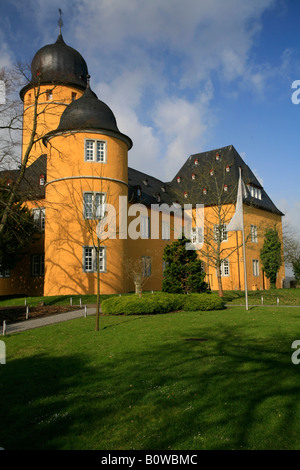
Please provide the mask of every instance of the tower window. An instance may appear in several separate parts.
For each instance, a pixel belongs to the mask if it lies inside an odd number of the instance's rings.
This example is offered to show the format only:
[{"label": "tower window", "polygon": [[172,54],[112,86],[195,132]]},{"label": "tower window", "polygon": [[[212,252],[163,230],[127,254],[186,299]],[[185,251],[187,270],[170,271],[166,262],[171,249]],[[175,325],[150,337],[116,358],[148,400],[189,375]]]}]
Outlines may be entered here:
[{"label": "tower window", "polygon": [[105,206],[105,193],[85,192],[83,195],[83,215],[85,219],[100,219],[104,217],[106,209]]},{"label": "tower window", "polygon": [[[96,253],[97,251],[95,247],[93,246],[86,246],[84,247],[83,248],[83,271],[88,273],[89,272],[97,272],[97,257]],[[103,247],[99,247],[99,272],[105,272],[106,268],[106,248],[102,246]]]},{"label": "tower window", "polygon": [[105,141],[95,140],[85,140],[85,161],[105,163],[106,162],[107,154],[107,145]]}]

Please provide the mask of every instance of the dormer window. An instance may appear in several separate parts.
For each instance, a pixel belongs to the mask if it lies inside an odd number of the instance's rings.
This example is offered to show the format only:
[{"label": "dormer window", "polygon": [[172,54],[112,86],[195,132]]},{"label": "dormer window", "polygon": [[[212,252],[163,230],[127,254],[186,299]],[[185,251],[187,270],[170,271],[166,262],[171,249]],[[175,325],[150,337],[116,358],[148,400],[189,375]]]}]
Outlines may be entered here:
[{"label": "dormer window", "polygon": [[216,153],[216,160],[219,161],[220,159],[220,154],[218,153]]},{"label": "dormer window", "polygon": [[160,189],[164,192],[166,192],[166,187],[164,186]]},{"label": "dormer window", "polygon": [[71,97],[72,101],[75,101],[76,99],[77,94],[74,92],[73,91]]},{"label": "dormer window", "polygon": [[6,183],[7,186],[10,187],[12,182],[12,180],[8,179]]},{"label": "dormer window", "polygon": [[256,187],[249,184],[247,185],[250,193],[251,197],[262,200],[262,196],[261,189]]},{"label": "dormer window", "polygon": [[228,164],[225,169],[228,174],[230,171],[230,167]]},{"label": "dormer window", "polygon": [[193,172],[191,176],[192,180],[195,180],[196,175],[195,175]]},{"label": "dormer window", "polygon": [[214,170],[212,168],[210,171],[210,175],[213,176],[214,174]]},{"label": "dormer window", "polygon": [[225,192],[229,191],[228,190],[228,186],[225,184],[223,189],[224,189]]},{"label": "dormer window", "polygon": [[137,196],[140,197],[141,197],[141,190],[140,186],[138,186],[137,191]]},{"label": "dormer window", "polygon": [[194,165],[198,165],[198,159],[195,159],[194,161]]},{"label": "dormer window", "polygon": [[161,200],[161,198],[160,193],[156,193],[155,196],[158,202],[162,201]]},{"label": "dormer window", "polygon": [[39,182],[40,186],[43,186],[45,183],[45,177],[42,173],[39,178]]},{"label": "dormer window", "polygon": [[180,183],[181,181],[181,177],[179,176],[177,176],[177,183]]},{"label": "dormer window", "polygon": [[205,188],[203,188],[203,194],[206,195],[207,193],[207,189]]},{"label": "dormer window", "polygon": [[146,187],[148,184],[148,180],[146,177],[143,181],[143,183]]},{"label": "dormer window", "polygon": [[188,193],[186,192],[184,192],[184,198],[187,198],[188,197]]},{"label": "dormer window", "polygon": [[49,101],[53,99],[53,97],[52,90],[47,90],[46,93],[46,100]]}]

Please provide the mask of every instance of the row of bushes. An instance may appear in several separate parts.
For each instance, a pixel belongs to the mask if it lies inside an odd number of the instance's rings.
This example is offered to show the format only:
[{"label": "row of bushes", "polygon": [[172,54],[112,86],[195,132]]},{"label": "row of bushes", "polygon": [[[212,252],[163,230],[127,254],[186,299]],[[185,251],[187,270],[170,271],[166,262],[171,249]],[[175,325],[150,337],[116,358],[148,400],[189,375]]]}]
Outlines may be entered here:
[{"label": "row of bushes", "polygon": [[101,305],[102,312],[106,314],[125,315],[161,314],[179,310],[194,311],[220,310],[225,308],[225,301],[215,294],[210,293],[192,294],[187,295],[181,294],[153,293],[155,294],[145,294],[140,297],[136,295],[132,295],[119,297],[112,297],[103,301]]}]

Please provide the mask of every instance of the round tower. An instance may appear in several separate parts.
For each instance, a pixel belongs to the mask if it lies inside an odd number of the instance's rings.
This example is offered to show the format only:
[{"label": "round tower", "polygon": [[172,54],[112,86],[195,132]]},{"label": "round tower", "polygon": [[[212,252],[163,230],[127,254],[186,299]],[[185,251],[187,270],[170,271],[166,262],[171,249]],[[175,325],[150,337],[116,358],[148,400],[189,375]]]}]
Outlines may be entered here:
[{"label": "round tower", "polygon": [[[88,82],[87,87],[81,98],[69,104],[63,113],[56,129],[48,133],[43,140],[47,148],[46,220],[45,233],[45,274],[44,295],[96,294],[97,270],[97,257],[99,264],[101,293],[115,293],[126,292],[127,287],[123,270],[127,244],[126,235],[121,235],[119,222],[122,215],[122,201],[127,212],[128,180],[128,151],[132,146],[131,139],[119,131],[114,114],[106,104],[97,98],[96,94],[91,90]],[[99,223],[105,215],[111,233],[110,238],[106,239],[107,226],[99,230]]]},{"label": "round tower", "polygon": [[[60,30],[56,43],[43,46],[35,55],[31,64],[31,81],[20,91],[20,96],[24,104],[23,123],[22,156],[22,160],[30,141],[35,124],[36,126],[35,138],[41,139],[47,133],[58,126],[62,114],[66,107],[73,101],[81,97],[86,87],[88,71],[87,65],[80,53],[65,43]],[[44,147],[39,139],[32,150],[28,164],[30,164],[44,152]]]}]

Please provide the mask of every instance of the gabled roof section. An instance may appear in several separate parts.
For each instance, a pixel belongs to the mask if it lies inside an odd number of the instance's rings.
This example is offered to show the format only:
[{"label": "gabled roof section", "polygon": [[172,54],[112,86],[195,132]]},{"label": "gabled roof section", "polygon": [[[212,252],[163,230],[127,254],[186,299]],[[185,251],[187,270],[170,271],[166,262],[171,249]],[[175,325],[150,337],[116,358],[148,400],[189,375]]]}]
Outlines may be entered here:
[{"label": "gabled roof section", "polygon": [[128,193],[129,202],[136,203],[141,203],[149,207],[152,204],[161,204],[165,203],[169,205],[172,205],[174,201],[173,199],[173,195],[170,191],[170,186],[158,179],[134,169],[128,167],[128,187],[129,195]]},{"label": "gabled roof section", "polygon": [[[43,174],[45,181],[46,179],[47,165],[47,154],[42,154],[38,159],[33,162],[30,166],[26,168],[25,174],[19,188],[19,193],[23,200],[32,200],[41,199],[45,198],[45,186],[40,184],[40,178]],[[7,185],[16,181],[19,175],[20,170],[5,170],[0,172],[0,179],[5,180]]]},{"label": "gabled roof section", "polygon": [[[169,184],[173,197],[178,200],[180,204],[189,203],[194,204],[215,205],[219,202],[224,203],[236,203],[237,191],[240,166],[242,170],[242,178],[245,185],[244,198],[244,203],[262,209],[275,213],[279,215],[284,215],[273,203],[256,177],[232,145],[220,148],[209,151],[192,155],[187,160]],[[254,192],[260,197],[253,197]],[[255,187],[256,191],[250,190]]]}]

